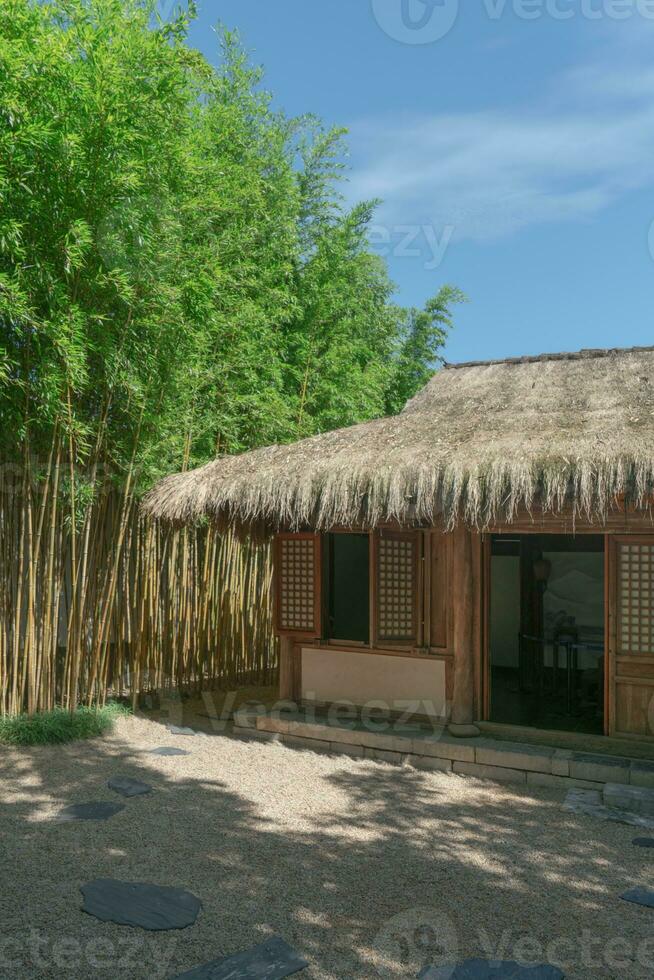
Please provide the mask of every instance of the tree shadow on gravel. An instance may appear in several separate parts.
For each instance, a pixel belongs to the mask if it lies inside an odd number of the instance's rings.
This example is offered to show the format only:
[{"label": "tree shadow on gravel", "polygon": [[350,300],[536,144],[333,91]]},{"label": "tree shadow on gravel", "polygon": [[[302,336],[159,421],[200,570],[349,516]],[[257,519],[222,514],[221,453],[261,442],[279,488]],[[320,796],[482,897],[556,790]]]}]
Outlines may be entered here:
[{"label": "tree shadow on gravel", "polygon": [[[5,752],[0,760],[0,846],[4,909],[0,927],[0,977],[166,978],[279,933],[311,962],[303,977],[331,980],[414,977],[421,962],[444,957],[483,955],[543,960],[553,940],[566,940],[559,949],[569,978],[648,977],[654,972],[638,963],[639,952],[654,923],[654,912],[618,901],[622,889],[647,880],[648,856],[631,846],[632,828],[599,824],[561,811],[561,795],[522,796],[520,791],[365,761],[331,760],[290,749],[215,736],[174,740],[214,771],[189,775],[125,740],[96,741],[59,747]],[[186,887],[204,902],[196,925],[177,933],[149,933],[98,921],[80,911],[80,884],[103,876]],[[105,785],[117,773],[151,783],[154,793],[124,801],[127,808],[106,823],[54,823],[51,796],[60,804],[117,798]],[[248,798],[225,773],[235,752],[242,764],[261,769],[262,797]],[[281,765],[281,773],[305,767],[294,792],[270,784],[269,768]],[[608,943],[621,938],[627,959],[617,973],[606,963]],[[586,933],[596,939],[590,963],[584,946]],[[336,811],[324,801],[335,796],[343,803]]]}]

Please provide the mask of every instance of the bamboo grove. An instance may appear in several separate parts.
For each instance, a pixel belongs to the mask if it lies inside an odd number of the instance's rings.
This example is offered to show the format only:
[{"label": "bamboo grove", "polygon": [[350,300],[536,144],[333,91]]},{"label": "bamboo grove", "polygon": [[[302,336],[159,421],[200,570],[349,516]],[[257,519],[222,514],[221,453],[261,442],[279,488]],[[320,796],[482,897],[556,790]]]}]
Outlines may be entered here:
[{"label": "bamboo grove", "polygon": [[57,469],[41,484],[39,500],[3,484],[0,599],[0,670],[3,680],[0,713],[36,712],[59,705],[102,704],[108,695],[129,697],[136,703],[139,692],[173,690],[193,694],[207,688],[270,684],[274,678],[277,654],[272,631],[270,592],[272,570],[267,542],[242,542],[234,535],[221,536],[211,527],[174,529],[143,520],[135,500],[110,494],[101,496],[87,512],[85,523],[75,542],[56,494]]},{"label": "bamboo grove", "polygon": [[324,128],[314,117],[293,119],[276,110],[236,36],[223,29],[211,63],[186,42],[194,4],[162,22],[152,0],[3,0],[0,17],[0,711],[11,712],[102,700],[109,691],[137,693],[165,682],[187,687],[269,681],[276,667],[270,608],[270,561],[266,542],[245,544],[208,526],[181,529],[148,524],[139,511],[139,498],[161,475],[203,463],[217,455],[295,438],[397,411],[432,371],[460,292],[444,285],[422,311],[397,307],[385,264],[369,247],[368,233],[376,202],[345,206],[339,187],[343,175],[344,133]]}]

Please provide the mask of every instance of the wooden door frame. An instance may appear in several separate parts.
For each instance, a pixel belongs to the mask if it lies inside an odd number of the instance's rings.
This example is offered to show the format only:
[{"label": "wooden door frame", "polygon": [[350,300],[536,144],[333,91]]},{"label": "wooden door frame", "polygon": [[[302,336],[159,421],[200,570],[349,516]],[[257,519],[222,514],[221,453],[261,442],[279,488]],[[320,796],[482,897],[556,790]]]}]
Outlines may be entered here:
[{"label": "wooden door frame", "polygon": [[[614,732],[615,691],[613,642],[611,630],[615,627],[614,609],[615,551],[618,535],[595,531],[596,535],[604,539],[604,693],[603,732],[606,737]],[[549,532],[538,527],[531,531],[521,529],[514,532],[504,528],[500,531],[486,532],[482,534],[482,577],[481,600],[482,607],[481,658],[479,703],[481,707],[481,721],[490,721],[491,705],[490,614],[492,534],[512,534],[519,535],[532,534],[545,535],[549,533],[561,535],[559,529]]]},{"label": "wooden door frame", "polygon": [[481,652],[480,687],[478,703],[480,707],[480,721],[490,721],[490,600],[492,535],[485,532],[482,536],[481,605]]},{"label": "wooden door frame", "polygon": [[615,604],[616,544],[615,535],[605,533],[604,538],[605,543],[604,554],[604,615],[605,627],[604,650],[604,736],[612,736],[615,730],[615,642],[613,632],[615,628]]}]

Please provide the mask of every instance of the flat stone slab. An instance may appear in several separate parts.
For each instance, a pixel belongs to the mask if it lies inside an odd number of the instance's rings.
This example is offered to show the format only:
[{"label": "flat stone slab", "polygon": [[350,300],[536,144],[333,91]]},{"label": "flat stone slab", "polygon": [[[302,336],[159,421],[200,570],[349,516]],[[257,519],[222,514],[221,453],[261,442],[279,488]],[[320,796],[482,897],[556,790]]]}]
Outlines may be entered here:
[{"label": "flat stone slab", "polygon": [[470,959],[458,964],[426,967],[419,975],[420,980],[564,980],[564,975],[559,969],[549,965],[542,965],[524,966],[514,961],[492,961],[481,959]]},{"label": "flat stone slab", "polygon": [[113,802],[89,802],[91,803],[72,804],[62,809],[55,818],[57,822],[90,821],[104,821],[126,808],[124,804]]},{"label": "flat stone slab", "polygon": [[139,780],[129,777],[114,777],[108,781],[108,787],[119,794],[124,797],[129,798],[149,793],[152,791],[152,786]]},{"label": "flat stone slab", "polygon": [[631,759],[631,766],[632,770],[636,770],[649,773],[654,773],[654,762],[642,759]]},{"label": "flat stone slab", "polygon": [[645,817],[654,818],[654,789],[646,787],[608,783],[604,786],[603,795],[604,805],[633,812]]},{"label": "flat stone slab", "polygon": [[620,897],[622,900],[650,908],[654,908],[654,889],[648,888],[642,886],[638,886],[624,892]]},{"label": "flat stone slab", "polygon": [[188,751],[174,747],[165,746],[150,750],[149,749],[149,754],[164,756],[182,756],[192,754]]},{"label": "flat stone slab", "polygon": [[171,734],[189,736],[193,736],[197,733],[192,729],[188,727],[177,726],[172,724],[167,724],[166,727]]},{"label": "flat stone slab", "polygon": [[202,906],[201,901],[191,893],[183,889],[138,882],[127,882],[110,879],[96,879],[84,885],[80,889],[84,897],[82,910],[102,921],[107,921],[154,931],[186,928],[194,923]]},{"label": "flat stone slab", "polygon": [[630,772],[630,781],[632,785],[637,785],[654,787],[654,763],[644,760],[632,760]]},{"label": "flat stone slab", "polygon": [[569,774],[572,778],[602,782],[611,782],[616,783],[621,782],[626,784],[630,783],[630,760],[624,757],[610,756],[579,752],[574,752],[569,760]]},{"label": "flat stone slab", "polygon": [[566,811],[583,814],[604,821],[622,823],[647,829],[654,829],[654,818],[646,817],[630,811],[607,806],[602,803],[602,793],[598,790],[588,790],[575,788],[568,791],[562,809]]},{"label": "flat stone slab", "polygon": [[630,764],[630,759],[626,757],[606,755],[594,753],[578,752],[572,752],[572,760],[575,761],[598,765],[604,765],[616,768],[628,768]]},{"label": "flat stone slab", "polygon": [[654,838],[644,837],[633,838],[632,844],[635,846],[645,848],[654,848]]},{"label": "flat stone slab", "polygon": [[281,980],[304,969],[309,964],[280,937],[274,937],[258,945],[235,955],[215,960],[177,976],[174,980]]}]

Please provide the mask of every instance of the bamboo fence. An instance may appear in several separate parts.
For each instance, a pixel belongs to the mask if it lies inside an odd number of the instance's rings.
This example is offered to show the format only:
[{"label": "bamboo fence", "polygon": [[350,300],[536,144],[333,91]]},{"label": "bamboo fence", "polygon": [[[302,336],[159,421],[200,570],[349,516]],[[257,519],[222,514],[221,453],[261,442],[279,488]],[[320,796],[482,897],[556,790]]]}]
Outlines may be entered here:
[{"label": "bamboo fence", "polygon": [[57,448],[48,463],[46,476],[34,487],[28,464],[0,473],[0,714],[45,711],[57,705],[100,704],[109,696],[129,696],[135,704],[142,692],[171,689],[195,695],[204,689],[273,684],[277,668],[277,648],[272,628],[271,561],[270,545],[265,541],[241,539],[212,527],[170,528],[144,518],[130,492],[130,486],[98,495],[76,519],[77,503],[61,492],[67,471]]}]

